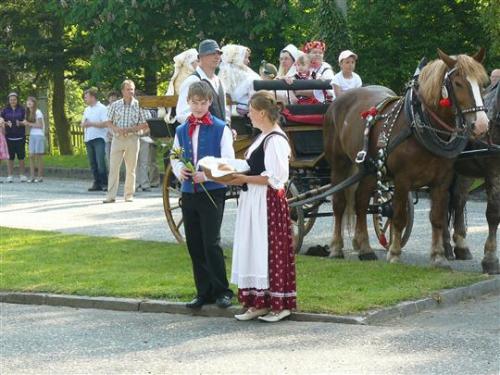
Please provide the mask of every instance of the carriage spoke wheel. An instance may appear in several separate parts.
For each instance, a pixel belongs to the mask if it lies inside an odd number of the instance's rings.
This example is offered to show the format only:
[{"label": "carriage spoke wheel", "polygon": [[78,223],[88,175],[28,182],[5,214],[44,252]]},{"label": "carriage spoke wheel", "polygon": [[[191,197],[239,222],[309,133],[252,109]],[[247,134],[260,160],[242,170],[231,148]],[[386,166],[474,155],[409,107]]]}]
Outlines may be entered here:
[{"label": "carriage spoke wheel", "polygon": [[[391,227],[392,218],[383,216],[382,219],[382,229],[380,229],[379,221],[379,217],[377,214],[373,214],[373,223],[377,239],[380,239],[383,233],[387,240],[387,244],[380,243],[387,251],[390,246],[390,242],[392,238],[392,225]],[[408,241],[411,234],[414,221],[414,211],[413,198],[411,192],[408,194],[407,205],[407,217],[408,221],[402,233],[401,245],[402,249]]]},{"label": "carriage spoke wheel", "polygon": [[[304,218],[304,236],[308,234],[314,225],[314,224],[316,220],[319,209],[319,208],[324,201],[320,201],[318,202],[310,203],[303,206]],[[307,217],[306,218],[306,213],[311,216]]]},{"label": "carriage spoke wheel", "polygon": [[183,219],[181,207],[181,185],[174,175],[171,164],[169,164],[166,169],[163,181],[163,202],[164,210],[168,225],[172,233],[178,242],[182,244],[185,240],[184,235]]},{"label": "carriage spoke wheel", "polygon": [[[305,234],[305,227],[304,212],[302,207],[295,207],[290,209],[290,214],[292,225],[293,239],[293,243],[295,254],[300,252]],[[287,198],[291,198],[300,194],[296,186],[291,182],[286,188]]]}]

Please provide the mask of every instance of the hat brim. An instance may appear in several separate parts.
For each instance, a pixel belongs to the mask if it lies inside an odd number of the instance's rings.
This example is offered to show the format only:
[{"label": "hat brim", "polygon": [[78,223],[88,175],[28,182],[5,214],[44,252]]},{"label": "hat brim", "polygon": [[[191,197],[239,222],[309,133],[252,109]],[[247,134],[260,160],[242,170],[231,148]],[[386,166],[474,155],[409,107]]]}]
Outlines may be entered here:
[{"label": "hat brim", "polygon": [[213,54],[218,53],[220,55],[224,54],[222,53],[224,52],[220,49],[216,49],[216,50],[204,52],[205,53],[198,53],[199,56],[204,56]]}]

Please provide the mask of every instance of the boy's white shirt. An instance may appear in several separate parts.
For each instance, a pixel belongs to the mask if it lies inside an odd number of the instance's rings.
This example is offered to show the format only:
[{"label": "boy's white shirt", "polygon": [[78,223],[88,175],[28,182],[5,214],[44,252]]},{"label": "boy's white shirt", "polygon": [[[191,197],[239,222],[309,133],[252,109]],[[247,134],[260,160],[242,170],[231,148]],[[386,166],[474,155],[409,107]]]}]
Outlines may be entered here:
[{"label": "boy's white shirt", "polygon": [[[233,138],[232,133],[229,127],[225,126],[221,140],[221,158],[235,159],[235,154],[233,146]],[[197,166],[198,158],[198,154],[197,156],[199,130],[202,125],[195,128],[192,138],[193,152],[193,158],[192,163]],[[179,179],[181,169],[183,168],[184,164],[177,159],[171,159],[171,163],[173,172],[175,176]],[[173,149],[177,149],[181,147],[176,133],[174,138]]]},{"label": "boy's white shirt", "polygon": [[362,81],[360,77],[357,73],[353,72],[352,73],[352,77],[350,78],[345,78],[342,72],[342,71],[334,75],[332,82],[332,84],[334,84],[340,87],[342,91],[346,91],[355,88],[361,87],[362,85]]}]

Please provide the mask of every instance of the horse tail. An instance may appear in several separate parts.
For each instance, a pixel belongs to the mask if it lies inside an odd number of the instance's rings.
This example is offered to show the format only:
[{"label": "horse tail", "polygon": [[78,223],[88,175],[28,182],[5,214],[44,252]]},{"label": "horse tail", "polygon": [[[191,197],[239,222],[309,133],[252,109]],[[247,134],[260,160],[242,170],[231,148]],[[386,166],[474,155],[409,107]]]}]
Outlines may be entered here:
[{"label": "horse tail", "polygon": [[[346,204],[342,220],[345,226],[345,228],[349,234],[353,233],[355,226],[356,219],[355,202],[356,191],[358,187],[358,183],[350,186],[344,189],[344,193]],[[349,172],[349,176],[354,175],[358,170],[357,166],[353,164]]]}]

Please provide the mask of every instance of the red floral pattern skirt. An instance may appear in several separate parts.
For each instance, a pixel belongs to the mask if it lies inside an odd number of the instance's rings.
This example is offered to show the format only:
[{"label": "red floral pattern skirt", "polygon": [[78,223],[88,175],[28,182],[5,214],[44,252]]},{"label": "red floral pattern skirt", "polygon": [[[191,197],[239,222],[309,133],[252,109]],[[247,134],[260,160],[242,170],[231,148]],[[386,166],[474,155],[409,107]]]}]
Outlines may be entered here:
[{"label": "red floral pattern skirt", "polygon": [[238,289],[238,299],[246,308],[253,307],[258,309],[267,308],[277,311],[296,308],[296,281],[295,256],[293,248],[291,223],[288,204],[286,199],[286,195],[283,189],[277,191],[268,186],[267,193],[268,244],[269,257],[268,255],[269,289],[258,289],[252,288]]}]

